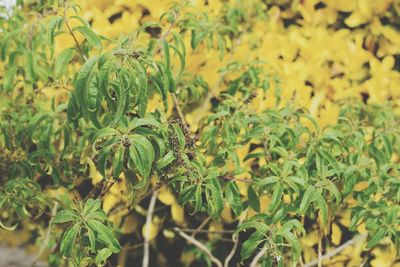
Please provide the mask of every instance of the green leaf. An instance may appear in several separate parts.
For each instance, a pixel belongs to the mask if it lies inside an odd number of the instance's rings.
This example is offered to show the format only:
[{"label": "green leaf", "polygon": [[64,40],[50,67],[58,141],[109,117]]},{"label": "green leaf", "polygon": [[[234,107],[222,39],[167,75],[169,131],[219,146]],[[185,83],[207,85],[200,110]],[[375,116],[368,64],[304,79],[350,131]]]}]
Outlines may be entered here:
[{"label": "green leaf", "polygon": [[139,88],[138,95],[139,116],[144,117],[147,109],[148,99],[148,82],[147,73],[145,67],[137,61],[135,60],[134,59],[133,64],[134,66],[136,71]]},{"label": "green leaf", "polygon": [[54,44],[54,40],[56,31],[56,28],[59,27],[63,20],[64,19],[60,16],[54,16],[56,17],[52,17],[48,25],[49,25],[47,29],[47,37],[49,44],[53,45]]},{"label": "green leaf", "polygon": [[2,35],[0,53],[0,57],[2,61],[5,61],[7,57],[10,53],[7,53],[7,48],[11,47],[13,46],[9,45],[9,41],[16,37],[20,34],[22,30],[17,30],[8,33],[4,35]]},{"label": "green leaf", "polygon": [[212,204],[211,214],[214,218],[218,218],[220,216],[224,206],[223,195],[222,189],[219,182],[216,178],[213,178],[209,180],[209,185],[211,185],[211,192],[212,202],[209,201],[209,204]]},{"label": "green leaf", "polygon": [[134,164],[141,176],[148,178],[150,174],[152,167],[153,162],[155,159],[155,152],[153,147],[150,141],[146,138],[140,135],[133,135],[131,139],[131,145],[129,149],[130,157],[134,163]]},{"label": "green leaf", "polygon": [[124,159],[124,155],[125,149],[123,145],[118,146],[118,147],[113,160],[113,177],[117,178],[121,174],[123,166]]},{"label": "green leaf", "polygon": [[340,170],[338,163],[334,157],[329,153],[325,150],[323,149],[319,149],[318,151],[321,157],[325,159],[334,169],[336,174],[340,174],[341,171]]},{"label": "green leaf", "polygon": [[287,241],[291,247],[292,249],[292,257],[295,261],[296,260],[299,258],[301,251],[301,246],[299,241],[297,237],[292,233],[288,231],[284,231],[283,230],[282,235]]},{"label": "green leaf", "polygon": [[115,91],[117,96],[117,109],[116,111],[113,115],[113,119],[110,125],[113,126],[117,124],[121,119],[127,107],[126,102],[127,104],[127,90],[124,83],[123,78],[121,74],[119,74],[119,82],[118,86],[115,87]]},{"label": "green leaf", "polygon": [[169,151],[168,153],[163,156],[164,157],[159,160],[158,159],[157,165],[157,169],[159,169],[159,170],[167,166],[172,162],[174,161],[176,157],[175,156],[173,151]]},{"label": "green leaf", "polygon": [[318,208],[320,211],[322,222],[324,224],[328,223],[327,222],[328,216],[328,207],[326,202],[323,198],[322,195],[316,202],[316,204]]},{"label": "green leaf", "polygon": [[252,233],[248,239],[243,243],[240,253],[241,259],[242,261],[247,259],[252,255],[253,255],[259,245],[263,242],[265,238],[263,234],[257,231],[253,233]]},{"label": "green leaf", "polygon": [[90,250],[93,252],[97,251],[96,250],[96,238],[94,233],[91,228],[87,226],[86,228],[89,240],[90,246]]},{"label": "green leaf", "polygon": [[185,149],[186,144],[185,137],[182,131],[182,130],[177,123],[176,123],[171,124],[171,125],[178,140],[179,144],[179,150],[182,151]]},{"label": "green leaf", "polygon": [[107,248],[104,248],[100,250],[96,256],[95,261],[97,267],[105,265],[108,258],[112,255],[112,251],[111,250]]},{"label": "green leaf", "polygon": [[268,210],[269,212],[273,212],[279,205],[279,203],[281,200],[282,195],[283,191],[283,187],[281,183],[276,183],[274,186],[273,190],[273,194],[270,205],[269,204]]},{"label": "green leaf", "polygon": [[[267,225],[264,223],[258,220],[253,219],[254,217],[248,220],[247,220],[241,224],[238,228],[235,233],[245,230],[250,229],[255,229],[259,232],[264,235],[268,232],[269,229]],[[235,237],[235,234],[234,235]]]},{"label": "green leaf", "polygon": [[248,189],[248,198],[250,207],[255,211],[260,212],[260,204],[258,195],[256,193],[252,187],[253,186],[249,186]]},{"label": "green leaf", "polygon": [[55,65],[55,78],[60,78],[65,72],[67,68],[69,63],[72,59],[74,54],[74,49],[72,48],[67,48],[60,53],[56,60]]},{"label": "green leaf", "polygon": [[195,194],[195,208],[193,212],[194,213],[195,213],[201,210],[202,206],[202,188],[201,184],[197,184]]},{"label": "green leaf", "polygon": [[390,136],[384,135],[383,134],[382,138],[385,150],[386,156],[387,161],[390,161],[391,158],[393,153],[393,148],[392,143],[389,137]]},{"label": "green leaf", "polygon": [[170,57],[169,46],[166,40],[165,39],[161,39],[161,44],[164,57],[164,64],[166,69],[169,69],[170,67]]},{"label": "green leaf", "polygon": [[[122,134],[117,130],[113,128],[107,127],[108,128],[104,128],[97,131],[96,132],[93,136],[93,140],[95,143],[97,139],[101,139],[105,137],[114,136],[118,136]],[[92,149],[95,150],[97,149]]]},{"label": "green leaf", "polygon": [[81,68],[78,74],[75,85],[77,93],[77,99],[81,105],[87,109],[88,105],[88,99],[87,101],[88,96],[87,94],[88,88],[88,84],[90,80],[90,75],[92,70],[96,64],[98,60],[98,57],[95,57],[88,59]]},{"label": "green leaf", "polygon": [[106,177],[107,163],[107,158],[110,156],[113,146],[114,145],[110,145],[102,148],[98,157],[98,169],[100,173],[103,177]]},{"label": "green leaf", "polygon": [[121,246],[118,241],[114,236],[111,230],[102,223],[96,220],[90,220],[87,222],[92,231],[94,231],[98,236],[99,241],[101,242],[109,248],[113,253],[117,253],[121,250]]},{"label": "green leaf", "polygon": [[178,47],[172,46],[170,46],[174,49],[180,60],[180,69],[178,75],[178,76],[182,74],[184,71],[185,70],[186,50],[184,42],[180,34],[179,34],[175,32],[172,33],[174,41],[177,46]]},{"label": "green leaf", "polygon": [[56,216],[54,218],[53,223],[59,224],[60,223],[64,223],[68,222],[73,221],[76,219],[78,219],[78,215],[73,211],[69,210],[63,210],[59,212],[58,212]]},{"label": "green leaf", "polygon": [[369,249],[377,245],[383,238],[386,235],[387,231],[384,227],[381,227],[377,229],[371,238],[368,242],[367,244],[367,248]]},{"label": "green leaf", "polygon": [[17,73],[17,69],[16,66],[12,66],[7,70],[5,71],[5,75],[3,79],[3,84],[5,91],[10,92],[14,87],[15,77]]},{"label": "green leaf", "polygon": [[101,91],[103,95],[106,99],[108,103],[110,103],[114,102],[114,100],[110,94],[109,92],[110,76],[111,71],[114,65],[114,63],[113,59],[110,59],[110,55],[109,54],[105,54],[100,57],[99,62],[103,62],[105,63],[101,64],[99,75],[99,86]]},{"label": "green leaf", "polygon": [[242,213],[243,209],[243,207],[240,195],[239,189],[235,182],[233,181],[232,181],[228,183],[225,192],[226,198],[229,204],[229,205],[235,214],[237,216],[238,216]]},{"label": "green leaf", "polygon": [[101,205],[101,201],[99,199],[95,199],[89,198],[86,202],[83,210],[83,214],[86,218],[87,217],[93,212],[100,209]]},{"label": "green leaf", "polygon": [[73,31],[78,31],[83,34],[83,35],[86,39],[88,42],[88,43],[97,48],[100,49],[102,48],[101,40],[97,34],[90,28],[86,26],[78,26],[74,28]]},{"label": "green leaf", "polygon": [[269,176],[271,177],[267,177],[262,179],[257,182],[257,186],[261,189],[263,189],[267,186],[271,184],[273,184],[280,180],[280,177],[276,176]]},{"label": "green leaf", "polygon": [[222,60],[224,56],[225,50],[225,43],[222,36],[219,34],[217,34],[217,41],[219,52],[219,56],[220,60]]},{"label": "green leaf", "polygon": [[33,83],[35,81],[36,77],[34,58],[32,51],[25,50],[25,52],[24,53],[26,62],[25,63],[25,73],[27,77],[28,80]]},{"label": "green leaf", "polygon": [[309,185],[306,190],[304,194],[301,202],[299,208],[298,212],[304,216],[307,211],[311,202],[315,192],[315,188],[313,186]]},{"label": "green leaf", "polygon": [[378,166],[383,166],[385,164],[386,160],[385,154],[380,150],[373,145],[372,144],[369,148],[370,152],[369,150],[370,157],[371,155],[375,160]]},{"label": "green leaf", "polygon": [[64,234],[62,238],[60,247],[60,251],[62,255],[68,258],[72,256],[72,252],[75,242],[76,244],[75,240],[80,230],[81,223],[78,223],[68,228]]}]

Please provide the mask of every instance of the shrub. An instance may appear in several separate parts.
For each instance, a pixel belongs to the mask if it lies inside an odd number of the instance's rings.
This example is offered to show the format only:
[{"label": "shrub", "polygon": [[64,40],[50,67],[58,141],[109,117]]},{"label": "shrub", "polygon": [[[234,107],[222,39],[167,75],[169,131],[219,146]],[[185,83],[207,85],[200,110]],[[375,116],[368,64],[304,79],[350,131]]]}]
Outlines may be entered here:
[{"label": "shrub", "polygon": [[[2,63],[1,92],[0,191],[1,225],[6,231],[24,232],[38,247],[37,260],[48,250],[50,265],[92,266],[115,265],[130,261],[142,261],[142,266],[214,265],[219,266],[277,266],[302,264],[310,267],[330,258],[322,252],[342,243],[344,248],[366,238],[365,261],[370,260],[370,253],[385,240],[392,243],[399,251],[400,190],[399,175],[400,131],[394,87],[385,91],[393,100],[385,99],[385,104],[363,103],[358,91],[334,100],[323,99],[336,115],[314,110],[321,98],[320,91],[307,108],[301,89],[288,98],[288,79],[261,57],[237,58],[235,44],[243,41],[256,49],[262,38],[247,40],[254,26],[270,21],[262,11],[267,7],[261,2],[224,4],[216,15],[198,11],[189,3],[172,4],[158,21],[142,21],[133,32],[111,37],[96,33],[84,18],[78,5],[63,1],[56,3],[33,2],[18,5],[11,14],[2,15],[0,58]],[[317,262],[307,259],[305,242],[315,232],[317,236]],[[196,50],[212,55],[206,62],[212,77],[196,69]],[[349,242],[326,238],[339,227],[339,222]],[[398,79],[398,74],[384,72],[369,80],[371,84],[383,79]],[[344,22],[350,27],[359,25],[350,17]],[[183,249],[186,241],[193,245]]]}]

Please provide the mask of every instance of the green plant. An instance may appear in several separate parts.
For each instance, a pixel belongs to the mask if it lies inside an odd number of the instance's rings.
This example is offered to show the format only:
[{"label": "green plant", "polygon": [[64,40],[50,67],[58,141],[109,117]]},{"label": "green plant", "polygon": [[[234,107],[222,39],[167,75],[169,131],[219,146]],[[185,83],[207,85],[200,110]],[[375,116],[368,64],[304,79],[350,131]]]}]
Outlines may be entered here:
[{"label": "green plant", "polygon": [[[221,21],[214,21],[206,15],[184,11],[188,4],[176,4],[160,18],[160,22],[145,23],[135,32],[114,41],[97,35],[79,14],[79,6],[65,2],[59,4],[41,5],[35,10],[36,18],[29,20],[18,10],[2,25],[1,61],[8,68],[1,80],[1,139],[0,172],[1,176],[0,203],[3,229],[18,230],[17,222],[31,218],[36,222],[47,222],[49,229],[56,228],[51,237],[55,255],[51,261],[54,266],[65,260],[72,266],[104,266],[108,261],[115,263],[112,254],[119,253],[128,242],[119,238],[121,225],[113,225],[109,220],[113,211],[105,212],[101,207],[114,184],[124,184],[126,189],[119,208],[127,208],[147,217],[145,225],[152,220],[154,209],[140,212],[149,195],[155,196],[160,188],[168,188],[190,215],[206,214],[215,220],[220,220],[226,201],[237,219],[252,210],[257,214],[243,219],[239,225],[228,226],[234,232],[232,240],[242,240],[239,263],[254,266],[259,260],[265,267],[300,262],[302,249],[300,238],[315,227],[319,232],[345,210],[351,210],[350,232],[363,222],[368,232],[367,251],[376,246],[386,236],[399,248],[400,190],[398,160],[392,158],[400,153],[399,117],[387,107],[344,101],[338,124],[321,129],[304,108],[293,102],[281,106],[280,80],[265,71],[266,63],[258,60],[246,62],[233,61],[219,70],[222,90],[220,94],[210,97],[210,85],[199,75],[186,71],[187,49],[185,41],[189,35],[192,49],[218,49],[221,59],[229,52],[226,42],[240,38],[239,23],[244,24],[248,30],[251,24],[239,10],[227,8]],[[217,251],[218,243],[210,241],[205,248],[195,243],[198,258],[222,266],[219,258],[227,258],[228,251]],[[211,103],[210,112],[196,125],[190,125],[185,117],[190,108]],[[271,89],[271,83],[275,86],[276,107],[259,111],[253,107],[253,102],[265,100],[261,94]],[[76,44],[54,55],[55,39],[62,34],[70,35]],[[57,88],[62,94],[51,98],[41,91],[47,88]],[[46,192],[53,188],[68,191],[60,197],[55,197]],[[59,202],[52,220],[44,213]],[[149,102],[157,95],[163,101],[150,109]],[[367,182],[365,190],[355,191],[355,185]],[[148,236],[136,238],[138,243],[143,239],[146,247],[150,241]],[[162,32],[155,36],[149,33],[154,27]],[[90,185],[97,172],[102,179]],[[312,220],[311,226],[305,228],[305,220]],[[189,238],[178,229],[183,238]],[[79,25],[70,26],[73,20]],[[171,219],[164,213],[164,220]]]}]

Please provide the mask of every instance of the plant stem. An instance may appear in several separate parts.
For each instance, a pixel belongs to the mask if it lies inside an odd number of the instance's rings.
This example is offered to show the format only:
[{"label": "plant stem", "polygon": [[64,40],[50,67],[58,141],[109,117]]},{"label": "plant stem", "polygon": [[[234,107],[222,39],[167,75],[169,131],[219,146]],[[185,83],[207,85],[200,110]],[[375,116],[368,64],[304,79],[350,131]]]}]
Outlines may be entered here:
[{"label": "plant stem", "polygon": [[[202,230],[205,225],[211,220],[211,217],[209,216],[195,229],[193,230],[195,231],[190,231],[191,229],[182,230],[186,232],[192,232],[191,237],[194,238],[197,233],[206,231],[207,230]],[[186,231],[187,230],[189,231]]]},{"label": "plant stem", "polygon": [[322,231],[319,226],[318,229],[318,267],[322,267],[322,240],[321,231]]},{"label": "plant stem", "polygon": [[150,200],[149,207],[147,212],[145,228],[144,245],[144,249],[142,267],[148,267],[149,263],[149,243],[150,229],[150,225],[152,222],[152,218],[155,205],[157,197],[158,191],[154,190],[156,191],[153,191],[152,196]]},{"label": "plant stem", "polygon": [[250,265],[250,267],[256,267],[259,261],[266,253],[268,249],[267,250],[267,246],[264,246],[257,254],[253,259]]},{"label": "plant stem", "polygon": [[37,262],[43,254],[50,241],[51,235],[52,224],[53,220],[57,213],[57,211],[59,204],[58,202],[55,202],[52,209],[51,213],[51,217],[44,239],[40,248],[34,259],[32,261],[30,265],[31,267],[35,266]]},{"label": "plant stem", "polygon": [[[206,233],[223,234],[230,234],[234,232],[234,230],[206,230],[198,229],[182,228],[181,230],[188,233],[196,233],[194,234],[201,233]],[[194,237],[193,234],[190,236]]]},{"label": "plant stem", "polygon": [[[237,248],[239,244],[239,239],[237,235],[233,240],[234,242],[234,244],[230,252],[226,258],[224,262],[224,267],[229,267],[229,263],[231,259],[232,259],[236,252]],[[238,227],[241,225],[246,218],[247,217],[247,213],[248,209],[247,208],[241,216],[238,223]]]},{"label": "plant stem", "polygon": [[177,227],[175,227],[174,230],[178,232],[180,236],[184,238],[186,240],[194,245],[206,254],[214,264],[218,267],[223,267],[223,266],[220,260],[216,258],[206,246],[197,240],[193,238],[185,233],[180,229]]},{"label": "plant stem", "polygon": [[[87,61],[88,59],[84,53],[77,39],[70,26],[68,22],[68,18],[66,12],[66,8],[64,5],[64,18],[66,26],[71,36],[73,37],[75,44],[84,60]],[[65,6],[65,2],[64,0],[64,4]]]},{"label": "plant stem", "polygon": [[179,101],[175,93],[171,93],[175,108],[180,119],[183,125],[188,132],[189,132],[188,124],[187,124],[183,113],[180,107]]},{"label": "plant stem", "polygon": [[237,178],[228,176],[221,176],[223,177],[218,177],[221,179],[235,181],[242,182],[250,184],[254,182],[253,181],[248,179]]},{"label": "plant stem", "polygon": [[[363,235],[358,235],[356,236],[352,239],[343,244],[332,251],[324,255],[322,255],[321,259],[322,261],[330,258],[335,256],[349,246],[351,246],[367,237],[367,234],[361,234]],[[312,267],[318,264],[318,259],[315,259],[310,262],[305,264],[304,267]]]}]

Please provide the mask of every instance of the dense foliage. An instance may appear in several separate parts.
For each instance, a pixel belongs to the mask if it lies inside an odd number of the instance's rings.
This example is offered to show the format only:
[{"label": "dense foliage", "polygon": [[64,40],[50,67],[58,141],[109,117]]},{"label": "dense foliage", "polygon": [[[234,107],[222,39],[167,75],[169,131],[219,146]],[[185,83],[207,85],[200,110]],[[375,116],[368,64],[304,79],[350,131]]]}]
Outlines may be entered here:
[{"label": "dense foliage", "polygon": [[[6,244],[23,245],[52,266],[131,266],[133,261],[142,266],[309,266],[333,263],[335,258],[349,265],[393,266],[400,248],[400,188],[399,45],[400,3],[396,1],[279,1],[173,2],[165,7],[157,1],[146,3],[131,1],[84,1],[78,4],[68,1],[29,1],[20,3],[12,10],[2,9],[0,32],[0,151],[0,241]],[[356,246],[346,257],[346,249],[327,255],[339,245],[349,248]]]}]

